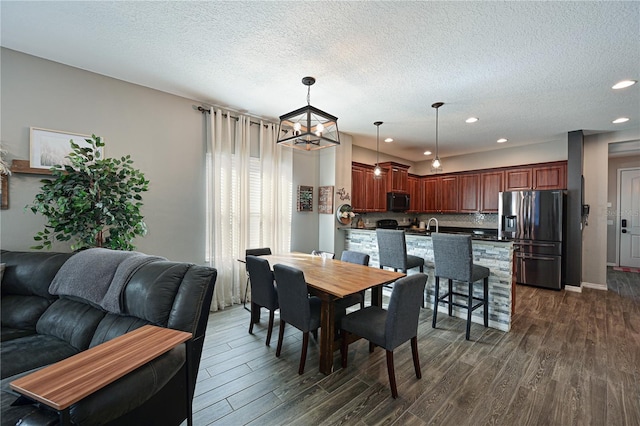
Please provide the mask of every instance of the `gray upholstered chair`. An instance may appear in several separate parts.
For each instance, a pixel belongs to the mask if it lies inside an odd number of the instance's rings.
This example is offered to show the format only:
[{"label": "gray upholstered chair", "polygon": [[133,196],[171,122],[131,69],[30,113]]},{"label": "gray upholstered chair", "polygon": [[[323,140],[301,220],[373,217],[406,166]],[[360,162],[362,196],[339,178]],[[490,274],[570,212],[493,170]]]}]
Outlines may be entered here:
[{"label": "gray upholstered chair", "polygon": [[420,272],[423,272],[424,266],[424,259],[418,256],[410,255],[407,254],[405,234],[402,230],[376,229],[379,255],[379,262],[380,268],[389,267],[395,271],[399,270],[404,273],[413,268],[419,267]]},{"label": "gray upholstered chair", "polygon": [[[368,254],[354,251],[344,250],[341,256],[341,261],[362,265],[367,266],[369,265],[370,256]],[[342,307],[347,308],[354,305],[359,303],[362,310],[364,307],[364,301],[365,291],[360,292],[343,298],[336,301],[336,305]]]},{"label": "gray upholstered chair", "polygon": [[421,374],[417,345],[417,332],[421,301],[427,278],[425,274],[420,273],[411,275],[400,279],[395,282],[387,311],[377,306],[370,306],[346,315],[341,322],[342,345],[341,349],[343,369],[347,367],[349,333],[365,338],[370,342],[369,348],[372,353],[375,345],[386,349],[387,366],[391,390],[393,398],[397,398],[398,394],[396,385],[393,355],[393,351],[404,342],[410,340],[416,377],[420,380]]},{"label": "gray upholstered chair", "polygon": [[277,290],[274,284],[274,275],[267,260],[256,256],[250,255],[246,257],[246,265],[251,284],[251,308],[252,312],[249,329],[249,334],[252,334],[254,324],[260,315],[260,309],[263,307],[269,310],[269,320],[266,341],[265,345],[269,346],[271,338],[274,321],[274,311],[279,308]]},{"label": "gray upholstered chair", "polygon": [[[456,306],[467,309],[466,340],[469,340],[472,312],[479,307],[484,307],[484,326],[488,327],[488,279],[491,271],[485,267],[473,264],[473,257],[471,236],[465,235],[435,233],[431,235],[433,244],[435,271],[435,288],[432,327],[436,328],[437,312],[439,302],[447,303],[449,316],[452,316],[452,307]],[[453,290],[452,280],[468,283],[468,294],[460,293]],[[473,287],[475,282],[483,279],[483,298],[473,296]],[[448,291],[443,295],[439,296],[439,282],[440,278],[448,279]],[[456,302],[454,296],[467,298],[466,304]],[[474,305],[474,300],[481,302]]]},{"label": "gray upholstered chair", "polygon": [[[250,255],[255,256],[271,255],[272,253],[271,249],[267,247],[263,248],[247,249],[245,251],[245,257]],[[249,274],[247,269],[247,279],[245,289],[245,294],[243,302],[243,307],[247,310],[252,311],[246,307],[246,303],[248,298],[248,291],[250,279]]]},{"label": "gray upholstered chair", "polygon": [[303,374],[306,360],[309,336],[309,331],[316,331],[320,326],[320,312],[321,302],[319,298],[315,297],[309,297],[306,283],[303,272],[299,269],[284,265],[278,264],[274,264],[273,269],[278,287],[278,295],[280,310],[280,325],[276,356],[279,357],[281,352],[285,326],[287,323],[292,325],[303,332],[302,352],[301,354],[298,373]]}]

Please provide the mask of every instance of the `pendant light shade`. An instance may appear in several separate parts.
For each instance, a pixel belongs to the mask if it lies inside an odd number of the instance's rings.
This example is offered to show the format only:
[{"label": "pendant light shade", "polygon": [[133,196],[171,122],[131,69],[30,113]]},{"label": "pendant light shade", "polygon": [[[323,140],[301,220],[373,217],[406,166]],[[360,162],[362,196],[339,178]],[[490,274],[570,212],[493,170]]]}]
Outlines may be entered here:
[{"label": "pendant light shade", "polygon": [[432,171],[437,172],[442,170],[442,164],[439,157],[438,134],[438,111],[440,107],[445,104],[442,102],[437,102],[433,104],[432,103],[432,107],[436,109],[435,144],[435,156],[432,162]]},{"label": "pendant light shade", "polygon": [[384,123],[380,121],[377,121],[373,123],[377,128],[377,135],[376,142],[377,140],[376,151],[376,164],[374,170],[374,179],[381,179],[382,177],[382,171],[380,166],[379,165],[379,126]]},{"label": "pendant light shade", "polygon": [[337,122],[338,118],[310,105],[310,88],[315,82],[315,78],[311,77],[304,77],[301,82],[308,87],[307,98],[307,105],[296,110],[280,116],[280,123],[277,143],[283,145],[289,146],[297,149],[311,151],[334,146],[340,144]]}]

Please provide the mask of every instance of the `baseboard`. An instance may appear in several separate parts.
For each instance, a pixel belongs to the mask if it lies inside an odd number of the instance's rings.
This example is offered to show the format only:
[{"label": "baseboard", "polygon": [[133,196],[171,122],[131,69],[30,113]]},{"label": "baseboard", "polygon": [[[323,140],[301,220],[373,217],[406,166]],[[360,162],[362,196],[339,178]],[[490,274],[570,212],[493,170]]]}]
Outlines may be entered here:
[{"label": "baseboard", "polygon": [[582,293],[582,286],[565,285],[564,289],[567,291],[573,292]]},{"label": "baseboard", "polygon": [[608,290],[608,288],[606,284],[599,284],[584,282],[581,283],[582,287],[587,288],[606,291]]}]

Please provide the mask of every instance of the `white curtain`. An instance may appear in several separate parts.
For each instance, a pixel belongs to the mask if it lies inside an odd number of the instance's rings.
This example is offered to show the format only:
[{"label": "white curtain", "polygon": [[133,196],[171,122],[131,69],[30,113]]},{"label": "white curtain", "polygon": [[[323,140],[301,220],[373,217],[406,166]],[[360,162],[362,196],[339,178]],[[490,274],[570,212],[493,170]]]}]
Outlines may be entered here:
[{"label": "white curtain", "polygon": [[[217,269],[218,273],[211,310],[217,310],[235,303],[239,303],[244,299],[246,276],[244,264],[238,260],[244,258],[246,248],[270,247],[274,253],[290,251],[292,198],[292,151],[276,145],[277,125],[260,121],[259,126],[252,124],[249,117],[216,108],[210,115],[209,128],[209,144],[207,158],[207,240],[206,255],[210,265]],[[251,152],[252,145],[258,152]]]}]

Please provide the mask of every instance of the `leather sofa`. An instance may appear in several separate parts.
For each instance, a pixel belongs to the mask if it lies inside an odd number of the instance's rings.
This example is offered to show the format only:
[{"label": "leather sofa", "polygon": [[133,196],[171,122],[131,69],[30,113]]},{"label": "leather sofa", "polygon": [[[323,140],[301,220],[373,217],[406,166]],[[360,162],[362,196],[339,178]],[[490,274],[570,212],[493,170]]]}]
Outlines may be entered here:
[{"label": "leather sofa", "polygon": [[[185,263],[154,259],[136,268],[127,279],[121,294],[121,312],[113,313],[82,297],[50,294],[49,288],[59,270],[75,254],[65,253],[15,252],[2,250],[0,260],[5,265],[1,287],[1,331],[0,362],[2,407],[1,412],[1,425],[54,425],[58,423],[58,413],[17,395],[8,387],[11,381],[147,324],[171,328],[192,333],[192,339],[162,355],[72,406],[70,410],[71,423],[81,425],[179,425],[186,417],[194,389],[217,271],[212,268]],[[87,286],[92,285],[92,278],[87,276]],[[187,370],[191,374],[185,379]]]}]

